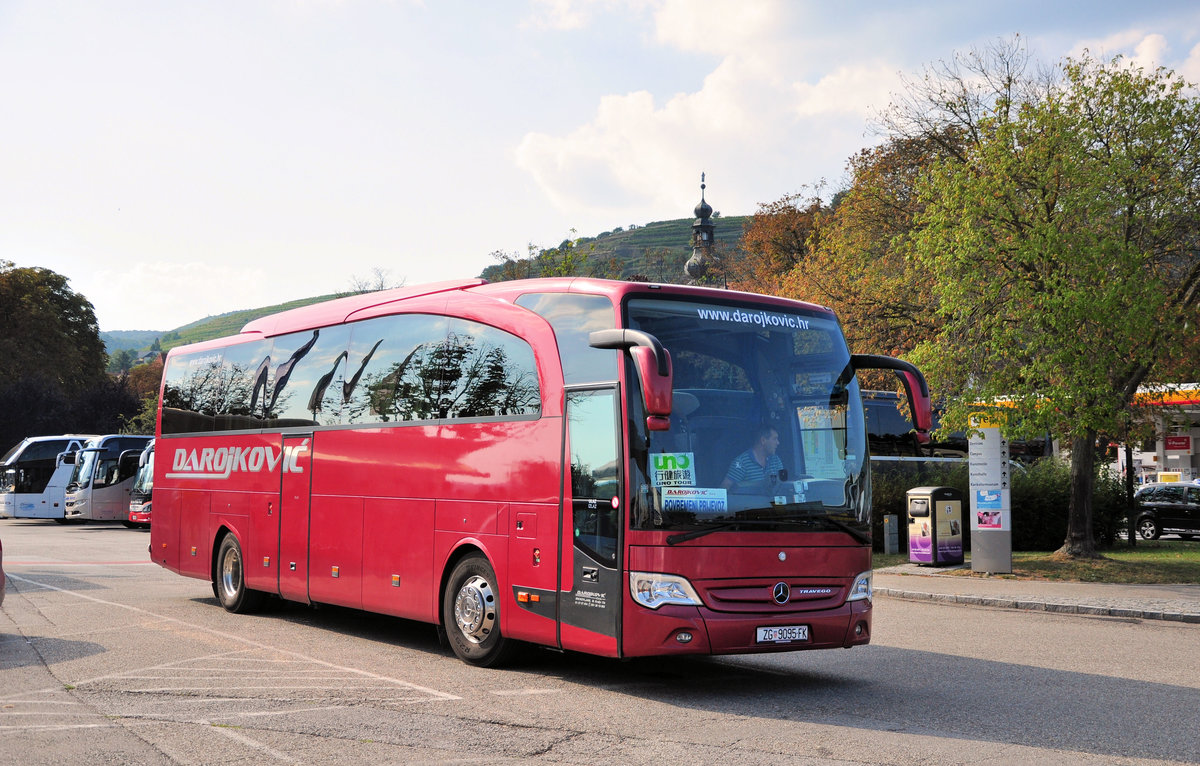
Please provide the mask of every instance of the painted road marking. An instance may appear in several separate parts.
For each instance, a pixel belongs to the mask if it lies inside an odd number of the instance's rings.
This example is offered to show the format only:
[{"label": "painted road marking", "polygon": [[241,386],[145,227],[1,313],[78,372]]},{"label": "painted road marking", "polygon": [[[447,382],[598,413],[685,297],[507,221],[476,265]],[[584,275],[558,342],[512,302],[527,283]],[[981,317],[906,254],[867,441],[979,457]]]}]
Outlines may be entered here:
[{"label": "painted road marking", "polygon": [[[194,630],[203,632],[265,652],[290,657],[325,669],[340,671],[360,681],[368,680],[418,693],[426,697],[406,701],[412,702],[436,700],[448,701],[461,699],[461,697],[406,681],[322,660],[297,652],[276,647],[247,638],[168,616],[162,615],[137,607],[110,601],[9,573],[8,578],[25,584],[55,591],[97,604],[123,609]],[[129,673],[172,667],[179,663],[170,663],[150,668],[144,668],[77,681],[76,686],[123,678]]]}]

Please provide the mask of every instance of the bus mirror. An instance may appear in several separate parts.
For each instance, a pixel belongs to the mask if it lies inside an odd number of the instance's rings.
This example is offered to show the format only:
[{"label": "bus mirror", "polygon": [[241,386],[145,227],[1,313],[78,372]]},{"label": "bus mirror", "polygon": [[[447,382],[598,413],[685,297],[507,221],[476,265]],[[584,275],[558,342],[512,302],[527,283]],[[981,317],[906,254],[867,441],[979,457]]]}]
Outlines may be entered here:
[{"label": "bus mirror", "polygon": [[855,371],[863,369],[892,369],[900,379],[905,389],[918,440],[923,443],[927,443],[931,440],[932,422],[932,410],[928,385],[923,375],[916,366],[897,358],[879,355],[865,354],[853,354],[851,358],[851,366]]},{"label": "bus mirror", "polygon": [[667,430],[670,425],[669,418],[672,407],[673,375],[670,354],[654,336],[640,331],[625,329],[612,329],[592,332],[589,336],[589,344],[596,348],[620,349],[628,351],[637,374],[647,415],[647,428],[653,431]]}]

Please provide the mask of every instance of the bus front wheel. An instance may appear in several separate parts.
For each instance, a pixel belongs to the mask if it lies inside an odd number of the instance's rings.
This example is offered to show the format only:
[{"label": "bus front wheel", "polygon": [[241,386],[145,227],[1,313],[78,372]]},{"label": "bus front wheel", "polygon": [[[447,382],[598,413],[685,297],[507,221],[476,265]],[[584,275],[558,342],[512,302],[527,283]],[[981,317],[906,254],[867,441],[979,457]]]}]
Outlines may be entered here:
[{"label": "bus front wheel", "polygon": [[244,561],[238,540],[230,533],[224,537],[220,545],[216,565],[216,578],[213,583],[214,592],[223,607],[229,612],[243,614],[257,611],[262,605],[265,596],[262,592],[250,590],[245,583]]},{"label": "bus front wheel", "polygon": [[482,667],[496,667],[511,659],[517,647],[515,642],[501,635],[499,594],[495,572],[484,556],[472,555],[459,562],[450,576],[443,600],[442,616],[448,641],[455,655],[465,662]]}]

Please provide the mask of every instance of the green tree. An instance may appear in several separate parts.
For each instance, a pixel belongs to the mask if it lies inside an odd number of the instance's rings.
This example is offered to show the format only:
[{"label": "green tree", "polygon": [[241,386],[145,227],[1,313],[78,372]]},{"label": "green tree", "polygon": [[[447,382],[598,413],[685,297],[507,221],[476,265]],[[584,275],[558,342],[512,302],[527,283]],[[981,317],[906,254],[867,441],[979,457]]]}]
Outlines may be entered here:
[{"label": "green tree", "polygon": [[[516,252],[494,251],[489,255],[499,264],[485,270],[485,278],[494,281],[505,281],[530,278],[573,276],[607,276],[612,269],[612,263],[605,260],[590,259],[596,249],[596,242],[586,243],[580,238],[566,238],[555,248],[541,248],[531,243],[527,247],[527,253],[523,256]],[[573,237],[577,233],[573,228],[570,233]]]},{"label": "green tree", "polygon": [[114,373],[128,373],[133,366],[137,358],[135,353],[129,349],[120,349],[109,357],[109,363],[107,367],[108,371]]},{"label": "green tree", "polygon": [[0,259],[0,326],[5,330],[0,335],[0,385],[10,383],[22,377],[36,373],[56,383],[66,395],[74,395],[100,381],[105,374],[106,358],[92,305],[85,297],[71,290],[65,277],[45,268],[18,267],[12,262]]},{"label": "green tree", "polygon": [[91,303],[69,288],[65,277],[47,269],[21,267],[0,258],[0,359],[0,450],[6,450],[25,436],[90,430],[86,424],[104,420],[103,413],[84,412],[82,401],[119,406],[117,399],[101,395],[110,383],[105,373],[106,357]]},{"label": "green tree", "polygon": [[1086,55],[1061,62],[1058,78],[1039,78],[1035,88],[1009,90],[973,116],[962,154],[936,162],[919,186],[924,207],[917,215],[912,254],[929,279],[939,307],[941,328],[914,354],[940,388],[957,394],[945,417],[950,425],[963,426],[973,405],[999,397],[1009,397],[1027,428],[1050,431],[1071,445],[1071,492],[1067,534],[1062,551],[1073,556],[1095,556],[1091,501],[1095,478],[1095,442],[1100,433],[1120,433],[1132,408],[1134,395],[1189,332],[1200,292],[1200,104],[1190,86],[1168,70],[1146,71],[1116,59],[1104,63]]}]

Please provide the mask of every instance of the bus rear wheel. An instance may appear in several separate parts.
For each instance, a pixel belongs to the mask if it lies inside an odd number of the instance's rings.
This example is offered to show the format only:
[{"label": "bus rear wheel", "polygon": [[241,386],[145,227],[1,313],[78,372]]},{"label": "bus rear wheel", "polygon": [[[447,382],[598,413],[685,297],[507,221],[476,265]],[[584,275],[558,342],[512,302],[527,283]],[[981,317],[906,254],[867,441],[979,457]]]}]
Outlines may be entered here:
[{"label": "bus rear wheel", "polygon": [[516,642],[502,636],[500,629],[500,610],[497,580],[493,569],[484,556],[473,555],[465,558],[456,565],[450,577],[444,594],[442,614],[447,639],[455,655],[468,664],[483,667],[496,667],[510,660],[518,648]]},{"label": "bus rear wheel", "polygon": [[215,579],[213,583],[214,592],[223,607],[231,613],[245,614],[254,612],[261,608],[265,598],[265,593],[248,589],[245,583],[245,571],[243,555],[237,539],[230,533],[223,538],[219,548],[216,565]]}]

